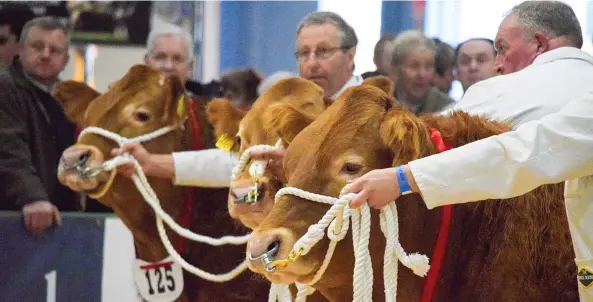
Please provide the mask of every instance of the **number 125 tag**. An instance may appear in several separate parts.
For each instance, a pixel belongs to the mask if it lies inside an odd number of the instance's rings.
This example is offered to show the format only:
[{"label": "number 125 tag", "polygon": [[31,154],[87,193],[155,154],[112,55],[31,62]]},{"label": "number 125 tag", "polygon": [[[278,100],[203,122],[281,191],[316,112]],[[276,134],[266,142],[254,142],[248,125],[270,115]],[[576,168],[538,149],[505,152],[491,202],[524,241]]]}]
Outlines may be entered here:
[{"label": "number 125 tag", "polygon": [[168,302],[173,301],[181,295],[184,286],[183,279],[183,272],[181,266],[172,260],[170,256],[156,263],[145,262],[139,259],[135,259],[133,270],[134,280],[140,294],[147,302]]}]

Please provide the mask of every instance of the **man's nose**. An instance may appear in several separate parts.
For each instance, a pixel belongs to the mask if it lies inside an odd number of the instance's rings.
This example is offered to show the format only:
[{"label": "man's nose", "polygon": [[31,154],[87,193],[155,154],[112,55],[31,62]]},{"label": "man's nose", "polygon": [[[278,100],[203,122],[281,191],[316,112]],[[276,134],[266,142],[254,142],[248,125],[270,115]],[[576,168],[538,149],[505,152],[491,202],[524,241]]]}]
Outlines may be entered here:
[{"label": "man's nose", "polygon": [[171,59],[166,59],[164,62],[164,68],[168,70],[173,70],[174,65]]}]

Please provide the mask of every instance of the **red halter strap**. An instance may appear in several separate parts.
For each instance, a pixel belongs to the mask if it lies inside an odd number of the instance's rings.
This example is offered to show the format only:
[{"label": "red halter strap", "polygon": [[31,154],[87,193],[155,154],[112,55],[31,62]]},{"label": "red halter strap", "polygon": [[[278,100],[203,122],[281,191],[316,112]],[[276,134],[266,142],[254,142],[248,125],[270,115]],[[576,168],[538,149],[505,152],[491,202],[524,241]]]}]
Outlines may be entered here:
[{"label": "red halter strap", "polygon": [[[440,226],[439,232],[433,253],[431,258],[432,260],[431,267],[427,275],[423,289],[422,295],[420,301],[423,302],[430,302],[434,294],[439,276],[441,271],[446,251],[452,216],[452,205],[447,205],[442,207],[441,225]],[[431,140],[439,153],[452,149],[452,146],[443,140],[440,132],[436,129],[430,128],[431,135],[430,136]]]}]

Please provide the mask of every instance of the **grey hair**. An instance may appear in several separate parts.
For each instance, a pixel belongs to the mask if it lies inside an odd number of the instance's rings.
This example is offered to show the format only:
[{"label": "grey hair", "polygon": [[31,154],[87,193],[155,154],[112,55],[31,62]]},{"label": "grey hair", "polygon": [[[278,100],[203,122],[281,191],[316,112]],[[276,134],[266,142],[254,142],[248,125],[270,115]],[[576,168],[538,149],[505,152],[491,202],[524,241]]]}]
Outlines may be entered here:
[{"label": "grey hair", "polygon": [[30,19],[23,27],[20,37],[20,42],[24,44],[27,39],[29,34],[33,27],[38,27],[44,30],[50,31],[55,30],[59,30],[63,32],[66,36],[69,44],[70,44],[70,27],[69,22],[64,19],[54,17],[50,16],[44,16]]},{"label": "grey hair", "polygon": [[148,54],[151,54],[154,46],[154,39],[163,36],[176,36],[181,38],[185,43],[188,54],[187,54],[190,61],[194,60],[194,47],[193,40],[190,34],[177,25],[171,24],[164,24],[158,26],[149,33],[147,40],[147,50]]},{"label": "grey hair", "polygon": [[527,37],[531,36],[534,32],[539,31],[543,32],[550,37],[553,38],[564,36],[577,48],[581,48],[583,44],[582,30],[578,19],[570,6],[560,1],[526,1],[513,7],[510,13],[517,16],[519,23],[524,27]]},{"label": "grey hair", "polygon": [[299,23],[297,29],[297,37],[303,28],[312,25],[317,25],[332,24],[336,26],[338,30],[340,38],[340,47],[346,50],[356,47],[358,43],[358,39],[354,30],[341,16],[333,12],[325,11],[319,12],[313,12],[305,16]]},{"label": "grey hair", "polygon": [[400,33],[396,38],[393,43],[392,60],[392,64],[398,65],[402,62],[409,53],[418,51],[429,50],[436,54],[436,46],[434,41],[426,37],[421,31],[415,30],[408,30]]}]

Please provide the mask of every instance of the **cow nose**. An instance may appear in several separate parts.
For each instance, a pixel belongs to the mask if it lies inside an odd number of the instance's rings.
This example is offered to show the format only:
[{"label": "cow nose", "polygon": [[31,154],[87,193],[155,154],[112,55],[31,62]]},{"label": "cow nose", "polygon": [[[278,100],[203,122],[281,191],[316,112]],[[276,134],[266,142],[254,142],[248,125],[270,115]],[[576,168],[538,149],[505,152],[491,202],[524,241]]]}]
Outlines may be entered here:
[{"label": "cow nose", "polygon": [[273,257],[277,255],[280,249],[281,243],[280,237],[278,234],[270,233],[264,233],[259,236],[252,234],[248,246],[248,254],[253,258],[260,258],[263,256]]},{"label": "cow nose", "polygon": [[62,157],[63,164],[66,166],[72,166],[79,165],[84,166],[92,155],[91,150],[84,148],[69,148],[63,152]]}]

